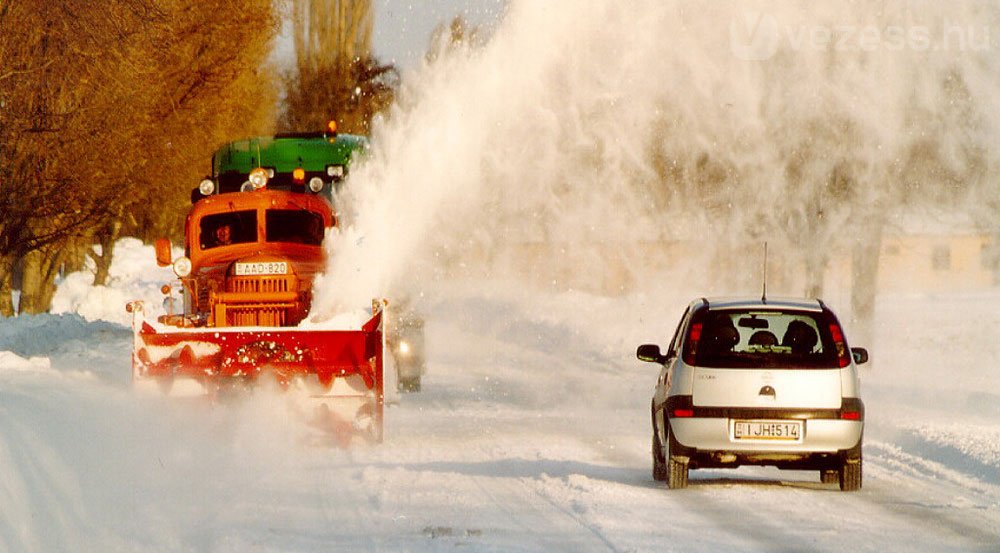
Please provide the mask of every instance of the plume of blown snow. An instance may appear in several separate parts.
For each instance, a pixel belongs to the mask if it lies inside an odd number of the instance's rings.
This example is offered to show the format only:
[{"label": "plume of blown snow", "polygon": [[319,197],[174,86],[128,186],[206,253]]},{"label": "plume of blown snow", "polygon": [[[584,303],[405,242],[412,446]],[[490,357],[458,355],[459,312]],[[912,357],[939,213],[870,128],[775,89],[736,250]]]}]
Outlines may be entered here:
[{"label": "plume of blown snow", "polygon": [[[490,41],[480,48],[456,48],[409,74],[398,104],[373,133],[374,156],[353,174],[342,201],[345,228],[328,242],[330,262],[313,311],[322,318],[382,295],[416,295],[440,278],[513,279],[521,283],[612,292],[697,279],[702,291],[746,287],[742,275],[757,275],[757,244],[767,240],[789,268],[801,263],[823,270],[830,258],[814,254],[878,236],[869,225],[894,206],[958,198],[975,193],[997,165],[989,147],[1000,135],[1000,73],[988,33],[998,22],[999,7],[983,2],[716,2],[696,5],[679,1],[639,0],[626,5],[610,0],[532,2],[514,0]],[[685,272],[664,273],[683,253]]]}]

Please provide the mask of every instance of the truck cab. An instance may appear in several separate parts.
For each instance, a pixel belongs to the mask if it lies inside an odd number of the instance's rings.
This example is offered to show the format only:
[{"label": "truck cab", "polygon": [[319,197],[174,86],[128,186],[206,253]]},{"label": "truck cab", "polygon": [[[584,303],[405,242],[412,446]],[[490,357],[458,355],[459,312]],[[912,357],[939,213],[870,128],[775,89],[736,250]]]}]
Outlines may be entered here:
[{"label": "truck cab", "polygon": [[[208,195],[193,205],[185,224],[185,256],[173,261],[175,273],[182,281],[184,313],[165,315],[160,321],[175,326],[243,327],[250,326],[294,327],[307,315],[312,298],[312,286],[315,275],[323,269],[326,260],[322,242],[326,231],[338,224],[329,203],[320,195],[267,189],[265,177],[257,175],[264,184],[249,191]],[[169,260],[169,244],[163,256]]]}]

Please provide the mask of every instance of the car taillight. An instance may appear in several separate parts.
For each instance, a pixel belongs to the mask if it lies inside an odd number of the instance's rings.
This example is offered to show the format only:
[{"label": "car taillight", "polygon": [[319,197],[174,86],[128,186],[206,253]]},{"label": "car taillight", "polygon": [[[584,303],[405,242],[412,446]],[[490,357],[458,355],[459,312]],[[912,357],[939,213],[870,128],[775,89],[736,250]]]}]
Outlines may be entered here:
[{"label": "car taillight", "polygon": [[694,365],[694,359],[699,341],[702,334],[703,324],[701,323],[693,323],[689,329],[688,338],[684,351],[683,359],[686,364]]},{"label": "car taillight", "polygon": [[843,368],[848,366],[851,361],[851,354],[846,345],[842,331],[839,325],[835,323],[831,323],[829,327],[837,352],[839,367]]},{"label": "car taillight", "polygon": [[864,420],[865,408],[863,402],[858,398],[848,397],[842,399],[842,404],[839,417],[841,420],[856,421],[860,421]]},{"label": "car taillight", "polygon": [[678,396],[672,396],[668,398],[665,407],[665,413],[672,418],[690,418],[695,416],[695,412],[692,395],[680,395]]}]

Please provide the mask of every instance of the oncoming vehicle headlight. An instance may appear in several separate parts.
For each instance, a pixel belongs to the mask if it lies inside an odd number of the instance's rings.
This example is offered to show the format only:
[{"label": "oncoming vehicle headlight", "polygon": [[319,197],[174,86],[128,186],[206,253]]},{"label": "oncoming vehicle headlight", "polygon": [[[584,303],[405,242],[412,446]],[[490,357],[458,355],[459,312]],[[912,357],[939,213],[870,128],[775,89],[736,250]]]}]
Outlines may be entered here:
[{"label": "oncoming vehicle headlight", "polygon": [[312,177],[309,181],[308,185],[310,190],[314,193],[320,192],[323,188],[324,184],[321,178],[317,177]]},{"label": "oncoming vehicle headlight", "polygon": [[405,341],[400,341],[398,346],[398,350],[401,355],[407,355],[410,353],[411,349],[410,345]]},{"label": "oncoming vehicle headlight", "polygon": [[192,264],[190,259],[186,257],[180,257],[173,262],[173,269],[176,275],[181,278],[188,276],[191,272],[192,268]]},{"label": "oncoming vehicle headlight", "polygon": [[202,195],[208,196],[214,193],[215,189],[215,183],[210,179],[205,179],[200,182],[199,186],[199,190]]}]

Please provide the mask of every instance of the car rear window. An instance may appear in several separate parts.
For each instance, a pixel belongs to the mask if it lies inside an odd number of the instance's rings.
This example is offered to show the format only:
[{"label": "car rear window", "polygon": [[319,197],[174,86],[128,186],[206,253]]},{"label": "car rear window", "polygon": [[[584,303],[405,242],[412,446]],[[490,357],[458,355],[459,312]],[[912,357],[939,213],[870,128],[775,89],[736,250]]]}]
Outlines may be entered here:
[{"label": "car rear window", "polygon": [[699,366],[718,368],[839,368],[838,347],[843,348],[843,343],[836,344],[830,330],[830,322],[823,312],[757,309],[731,310],[706,310],[693,317],[685,344],[684,358],[689,363]]}]

